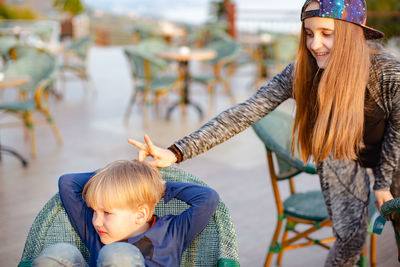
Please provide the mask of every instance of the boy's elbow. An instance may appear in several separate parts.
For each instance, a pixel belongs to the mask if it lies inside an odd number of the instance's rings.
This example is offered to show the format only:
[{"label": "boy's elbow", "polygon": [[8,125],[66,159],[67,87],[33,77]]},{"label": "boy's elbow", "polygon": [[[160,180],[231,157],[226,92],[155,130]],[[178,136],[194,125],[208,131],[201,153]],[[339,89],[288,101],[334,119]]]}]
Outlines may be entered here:
[{"label": "boy's elbow", "polygon": [[69,174],[65,174],[61,176],[60,177],[58,181],[58,186],[60,193],[64,189],[68,187],[71,187],[73,178],[73,175]]},{"label": "boy's elbow", "polygon": [[214,208],[216,210],[220,200],[219,194],[213,189],[210,188],[210,190],[208,199],[210,202],[210,206],[211,204]]}]

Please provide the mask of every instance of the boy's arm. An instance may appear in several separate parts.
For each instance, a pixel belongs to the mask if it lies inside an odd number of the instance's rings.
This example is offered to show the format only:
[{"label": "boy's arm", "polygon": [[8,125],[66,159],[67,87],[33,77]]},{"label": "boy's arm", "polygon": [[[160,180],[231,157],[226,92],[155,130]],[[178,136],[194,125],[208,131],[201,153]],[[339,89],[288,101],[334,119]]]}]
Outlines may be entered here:
[{"label": "boy's arm", "polygon": [[207,225],[210,219],[216,210],[219,202],[219,196],[217,192],[210,188],[194,184],[174,182],[167,182],[164,198],[165,204],[173,198],[178,199],[187,203],[190,207],[179,215],[174,220],[174,226],[177,233],[182,232],[183,236],[184,246],[185,249]]},{"label": "boy's arm", "polygon": [[88,173],[81,173],[67,174],[60,177],[58,185],[59,185],[59,189],[60,197],[66,212],[74,228],[78,233],[83,240],[86,245],[90,235],[89,231],[88,226],[92,224],[93,211],[87,207],[85,202],[82,197],[82,192],[84,187],[87,182],[95,173],[93,171]]}]

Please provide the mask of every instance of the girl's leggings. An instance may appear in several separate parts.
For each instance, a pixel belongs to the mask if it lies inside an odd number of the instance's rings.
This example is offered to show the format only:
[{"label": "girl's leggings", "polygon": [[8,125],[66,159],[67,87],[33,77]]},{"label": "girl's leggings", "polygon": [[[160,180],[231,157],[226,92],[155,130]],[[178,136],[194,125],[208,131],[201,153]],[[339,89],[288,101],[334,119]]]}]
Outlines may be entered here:
[{"label": "girl's leggings", "polygon": [[317,172],[320,178],[320,182],[328,212],[332,222],[333,232],[336,240],[331,249],[324,265],[328,267],[335,266],[354,266],[357,262],[362,251],[366,239],[368,223],[368,211],[370,187],[370,179],[365,168],[361,167],[359,163],[355,161],[337,160],[329,157],[318,166]]}]

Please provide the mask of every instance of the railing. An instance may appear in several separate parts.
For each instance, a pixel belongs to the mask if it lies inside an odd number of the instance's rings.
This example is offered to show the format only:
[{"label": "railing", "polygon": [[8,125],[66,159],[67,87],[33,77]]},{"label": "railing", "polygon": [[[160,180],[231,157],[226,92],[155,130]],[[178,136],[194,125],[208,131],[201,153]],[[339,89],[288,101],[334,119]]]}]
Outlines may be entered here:
[{"label": "railing", "polygon": [[252,33],[262,31],[266,31],[284,33],[299,33],[301,24],[298,10],[282,10],[260,9],[238,9],[236,17],[236,26],[239,31],[250,32]]},{"label": "railing", "polygon": [[60,30],[60,26],[57,21],[45,20],[0,20],[0,35],[12,35],[19,39],[21,42],[31,44],[38,45],[38,47],[41,43],[54,44],[58,44],[59,40]]}]

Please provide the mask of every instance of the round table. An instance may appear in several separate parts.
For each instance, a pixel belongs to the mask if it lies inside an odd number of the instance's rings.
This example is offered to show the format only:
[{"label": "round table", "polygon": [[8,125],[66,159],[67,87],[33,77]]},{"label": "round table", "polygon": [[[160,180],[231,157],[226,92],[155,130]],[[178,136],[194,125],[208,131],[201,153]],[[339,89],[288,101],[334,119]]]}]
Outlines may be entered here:
[{"label": "round table", "polygon": [[167,112],[167,119],[169,119],[170,115],[174,108],[180,104],[187,105],[191,105],[195,107],[199,113],[201,118],[203,118],[203,112],[200,106],[190,100],[189,95],[189,86],[190,78],[189,65],[189,61],[196,60],[207,60],[212,59],[216,57],[216,51],[208,49],[191,49],[188,47],[181,47],[179,48],[170,50],[156,53],[155,55],[161,58],[168,60],[172,60],[177,61],[182,72],[183,78],[183,85],[181,89],[182,96],[180,100],[169,108]]},{"label": "round table", "polygon": [[[11,77],[7,76],[2,79],[0,79],[0,89],[3,89],[11,87],[16,87],[24,85],[30,82],[30,77],[26,76],[15,76]],[[9,147],[2,146],[0,142],[0,160],[1,158],[1,154],[2,152],[6,152],[12,155],[13,155],[19,159],[25,168],[28,164],[27,160],[15,150]]]}]

